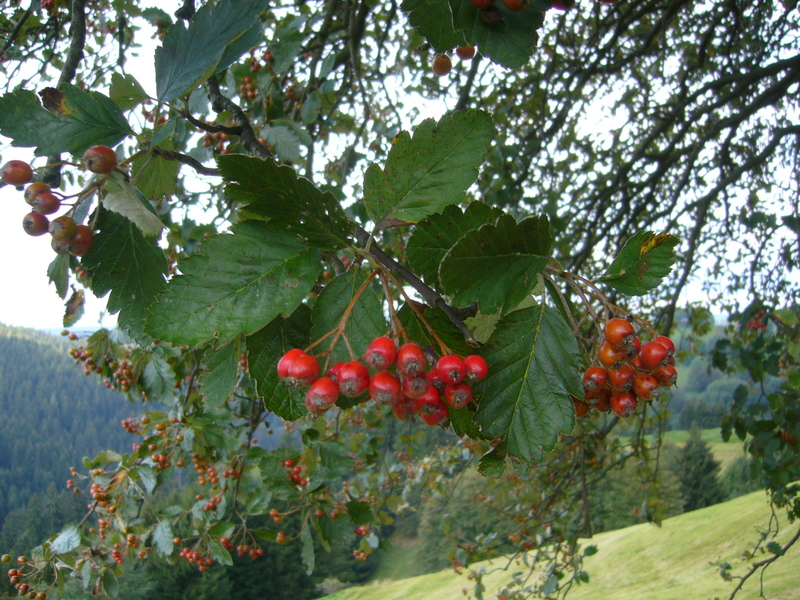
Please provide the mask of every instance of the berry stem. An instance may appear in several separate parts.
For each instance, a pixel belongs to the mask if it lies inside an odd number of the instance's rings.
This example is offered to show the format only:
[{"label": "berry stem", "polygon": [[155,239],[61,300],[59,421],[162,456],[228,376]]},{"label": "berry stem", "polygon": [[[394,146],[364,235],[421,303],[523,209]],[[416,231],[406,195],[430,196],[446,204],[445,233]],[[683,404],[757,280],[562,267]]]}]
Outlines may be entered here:
[{"label": "berry stem", "polygon": [[355,226],[355,239],[361,244],[368,247],[367,252],[384,267],[393,276],[393,281],[404,295],[403,288],[396,282],[396,276],[405,281],[414,288],[431,307],[442,309],[451,321],[459,330],[468,345],[477,349],[481,345],[474,338],[466,325],[451,306],[447,304],[437,292],[428,286],[412,272],[392,258],[375,243],[370,243],[371,235],[360,226]]},{"label": "berry stem", "polygon": [[394,305],[394,301],[389,286],[389,279],[381,266],[380,275],[382,286],[387,302],[389,310],[391,323],[392,333],[395,339],[402,335],[404,341],[408,341],[408,336],[402,324],[397,316]]}]

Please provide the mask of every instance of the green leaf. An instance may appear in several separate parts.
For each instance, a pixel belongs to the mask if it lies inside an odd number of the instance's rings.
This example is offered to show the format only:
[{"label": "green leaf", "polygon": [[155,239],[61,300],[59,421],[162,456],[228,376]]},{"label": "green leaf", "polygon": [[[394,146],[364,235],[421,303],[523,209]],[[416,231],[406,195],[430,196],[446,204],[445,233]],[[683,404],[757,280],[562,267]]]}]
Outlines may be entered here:
[{"label": "green leaf", "polygon": [[144,321],[147,309],[165,285],[164,277],[168,270],[166,259],[155,237],[146,238],[136,226],[124,217],[108,211],[101,211],[97,224],[97,232],[92,250],[83,258],[81,266],[92,273],[91,288],[96,296],[101,297],[111,291],[106,308],[113,314],[119,312],[118,325],[138,339],[144,335]]},{"label": "green leaf", "polygon": [[403,0],[401,7],[408,15],[409,22],[418,29],[419,33],[439,52],[449,51],[455,46],[462,46],[466,44],[465,38],[462,32],[456,30],[453,20],[453,15],[450,4],[447,0]]},{"label": "green leaf", "polygon": [[56,256],[49,265],[47,273],[50,282],[55,284],[56,292],[60,298],[65,299],[68,291],[70,255],[62,254]]},{"label": "green leaf", "polygon": [[229,342],[221,346],[207,349],[204,355],[202,366],[203,370],[199,378],[200,390],[205,399],[204,406],[207,411],[213,410],[224,404],[233,395],[239,376],[239,363],[242,352],[242,338],[238,336]]},{"label": "green leaf", "polygon": [[211,237],[200,246],[199,252],[179,263],[183,274],[172,277],[165,291],[151,308],[147,329],[153,336],[179,344],[195,345],[213,339],[225,341],[240,333],[251,334],[279,315],[291,314],[309,292],[321,270],[318,251],[282,234],[268,230],[262,222],[243,222],[232,227],[232,232]]},{"label": "green leaf", "polygon": [[374,520],[373,512],[368,503],[354,500],[349,502],[345,505],[347,512],[354,524],[359,525],[370,523]]},{"label": "green leaf", "polygon": [[530,294],[538,282],[538,276],[548,264],[551,245],[547,216],[529,217],[518,223],[511,216],[505,215],[499,218],[496,225],[489,224],[467,233],[446,253],[439,267],[439,276],[443,290],[453,297],[453,302],[458,305],[468,305],[477,301],[483,314],[490,314],[502,309],[505,313],[515,307]]},{"label": "green leaf", "polygon": [[174,398],[175,376],[168,362],[161,356],[154,352],[149,354],[147,361],[142,370],[142,377],[141,381],[149,401],[166,404]]},{"label": "green leaf", "polygon": [[148,95],[136,79],[130,74],[123,75],[115,72],[111,76],[110,95],[111,100],[122,110],[130,110],[149,98]]},{"label": "green leaf", "polygon": [[447,252],[463,235],[484,225],[494,223],[504,212],[497,208],[477,201],[469,204],[464,212],[458,206],[447,206],[442,213],[433,215],[417,225],[406,247],[406,253],[411,269],[434,287],[439,289],[439,265]]},{"label": "green leaf", "polygon": [[140,481],[144,489],[148,494],[152,494],[157,485],[157,480],[155,472],[150,465],[144,464],[130,471],[132,479]]},{"label": "green leaf", "polygon": [[480,12],[470,0],[449,0],[453,13],[454,27],[462,32],[468,43],[479,48],[482,55],[503,66],[514,69],[524,66],[529,60],[538,45],[538,29],[542,26],[544,19],[544,12],[551,8],[551,0],[533,0],[532,5],[520,12],[513,12],[506,8],[502,2],[496,2],[494,6],[503,18],[503,24],[489,25],[480,17]]},{"label": "green leaf", "polygon": [[368,167],[364,181],[364,197],[369,217],[378,225],[382,219],[398,219],[409,222],[417,222],[432,214],[442,211],[445,207],[463,201],[467,189],[477,178],[478,170],[491,143],[494,131],[491,116],[484,111],[470,110],[445,115],[438,123],[431,119],[426,119],[416,129],[412,138],[406,131],[397,136],[389,153],[384,171],[374,162]]},{"label": "green leaf", "polygon": [[449,408],[450,421],[454,431],[460,438],[466,435],[474,439],[481,437],[481,433],[475,419],[475,412],[466,407],[459,409]]},{"label": "green leaf", "polygon": [[536,306],[511,313],[501,320],[482,353],[489,366],[489,373],[486,379],[474,386],[475,393],[481,395],[476,419],[487,436],[506,438],[508,453],[530,462],[541,460],[543,450],[552,450],[557,440],[558,432],[570,432],[574,426],[575,416],[570,394],[580,397],[582,393],[582,382],[578,372],[582,360],[572,330],[555,310],[546,306]]},{"label": "green leaf", "polygon": [[170,556],[173,552],[174,548],[173,539],[174,537],[169,520],[164,520],[159,522],[154,528],[152,534],[152,545],[156,548],[158,552],[164,556]]},{"label": "green leaf", "polygon": [[304,403],[304,391],[288,387],[277,377],[277,364],[282,356],[291,348],[304,348],[308,346],[311,326],[311,310],[302,303],[288,318],[278,317],[261,330],[247,337],[248,363],[250,376],[255,380],[258,393],[265,400],[266,408],[280,417],[289,421],[295,421],[308,413]]},{"label": "green leaf", "polygon": [[676,259],[674,249],[680,241],[677,237],[664,233],[656,234],[649,231],[639,231],[628,240],[603,277],[598,280],[606,283],[620,292],[629,295],[643,295],[659,285],[664,277],[669,274]]},{"label": "green leaf", "polygon": [[78,547],[81,542],[80,533],[75,525],[67,525],[51,543],[50,548],[54,554],[63,554],[71,551]]},{"label": "green leaf", "polygon": [[[164,159],[159,156],[149,154],[138,158],[132,164],[132,182],[144,198],[151,200],[159,200],[175,193],[177,180],[180,169],[180,163]],[[166,150],[173,150],[173,145],[170,139],[160,142],[159,147]]]},{"label": "green leaf", "polygon": [[[227,46],[246,33],[250,33],[261,12],[266,8],[267,3],[263,0],[221,0],[213,10],[209,5],[202,6],[191,19],[188,27],[180,20],[169,28],[161,46],[155,51],[155,62],[157,97],[159,102],[168,102],[185,94],[201,82],[227,65],[222,62]],[[225,62],[232,58],[228,55]]]},{"label": "green leaf", "polygon": [[64,96],[57,113],[51,112],[42,107],[36,94],[31,91],[19,89],[0,98],[0,134],[12,138],[12,146],[36,147],[35,153],[40,156],[65,152],[80,154],[91,145],[99,144],[113,146],[133,132],[118,106],[109,98],[97,92],[82,90],[70,84],[64,84],[62,90]]},{"label": "green leaf", "polygon": [[505,454],[498,448],[494,448],[482,456],[479,461],[478,468],[478,472],[487,477],[498,478],[505,472]]},{"label": "green leaf", "polygon": [[[350,303],[366,279],[359,271],[354,269],[332,279],[315,301],[312,314],[313,325],[310,338],[316,341],[338,327]],[[388,328],[379,299],[369,285],[363,291],[353,306],[345,328],[345,333],[357,358],[363,354],[372,340],[387,333]],[[352,360],[344,342],[340,337],[330,355],[330,365],[343,361]],[[334,336],[331,336],[314,349],[318,352],[325,351],[334,341]]]},{"label": "green leaf", "polygon": [[209,540],[209,548],[212,557],[216,563],[227,566],[233,566],[233,560],[231,554],[216,538],[212,537]]},{"label": "green leaf", "polygon": [[302,544],[301,555],[303,562],[306,566],[306,574],[309,575],[313,574],[315,563],[315,556],[311,528],[308,523],[304,523],[300,535]]},{"label": "green leaf", "polygon": [[270,51],[273,55],[272,68],[273,72],[277,75],[281,75],[290,69],[296,63],[298,54],[304,43],[304,35],[297,29],[298,25],[298,20],[293,20],[286,26],[280,27],[275,34],[275,39],[270,45]]},{"label": "green leaf", "polygon": [[264,134],[267,143],[274,147],[275,152],[282,161],[289,162],[297,161],[300,157],[300,140],[296,133],[290,128],[284,125],[274,125],[268,127]]},{"label": "green leaf", "polygon": [[[453,351],[459,354],[466,355],[474,353],[474,349],[466,344],[460,331],[450,320],[444,311],[438,308],[434,309],[428,308],[422,312],[423,317],[447,346]],[[416,313],[405,303],[397,313],[399,319],[410,339],[422,345],[432,346],[438,353],[439,349],[437,343],[423,323],[419,320]]]},{"label": "green leaf", "polygon": [[218,162],[221,172],[230,183],[226,188],[226,193],[245,204],[244,211],[270,219],[270,228],[303,236],[313,245],[320,248],[337,249],[348,246],[352,225],[333,194],[319,190],[311,181],[298,175],[291,167],[278,165],[275,161],[237,155],[219,156]]},{"label": "green leaf", "polygon": [[164,226],[149,202],[140,196],[125,176],[115,171],[110,174],[103,188],[104,193],[102,199],[102,203],[105,208],[123,216],[138,226],[144,235],[159,235]]}]

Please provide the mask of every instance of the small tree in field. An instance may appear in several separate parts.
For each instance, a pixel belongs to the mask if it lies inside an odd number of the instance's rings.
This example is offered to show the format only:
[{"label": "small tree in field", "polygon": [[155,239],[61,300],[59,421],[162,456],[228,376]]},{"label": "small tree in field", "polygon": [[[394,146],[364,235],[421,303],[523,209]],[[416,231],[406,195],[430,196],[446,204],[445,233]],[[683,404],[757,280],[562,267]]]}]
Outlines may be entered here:
[{"label": "small tree in field", "polygon": [[724,500],[725,496],[719,481],[720,463],[714,459],[708,444],[702,437],[698,429],[693,428],[689,438],[681,450],[678,462],[680,477],[680,487],[684,502],[684,511],[689,511],[713,505]]},{"label": "small tree in field", "polygon": [[[71,351],[83,369],[145,408],[122,424],[136,439],[131,453],[102,452],[71,473],[71,484],[90,495],[89,515],[21,558],[8,577],[20,594],[47,594],[78,577],[88,589],[113,595],[125,563],[157,557],[206,569],[239,557],[261,558],[264,544],[297,544],[307,573],[317,562],[315,547],[346,546],[356,560],[366,560],[383,542],[381,527],[403,512],[414,487],[442,496],[444,478],[476,465],[488,490],[473,498],[507,520],[502,550],[528,555],[534,567],[514,585],[519,596],[564,597],[573,584],[585,582],[579,539],[592,533],[590,490],[616,464],[638,455],[645,479],[657,468],[644,434],[665,421],[658,391],[676,384],[674,345],[668,337],[683,293],[699,278],[708,297],[737,314],[741,324],[717,349],[715,361],[749,369],[757,383],[767,374],[786,376],[787,385],[746,408],[739,389],[725,431],[752,435],[775,502],[796,518],[798,349],[797,284],[786,273],[798,262],[797,151],[798,11],[751,0],[705,5],[678,0],[631,2],[543,0],[408,0],[384,3],[357,1],[184,0],[172,15],[142,0],[43,0],[4,6],[0,20],[6,90],[0,101],[0,133],[15,147],[33,148],[33,161],[10,158],[2,168],[3,184],[19,187],[18,202],[31,205],[21,229],[55,251],[46,275],[66,302],[65,327],[80,319],[86,292],[106,297],[119,329],[96,331]],[[193,500],[160,506],[153,495],[184,469],[194,469],[198,491]],[[143,35],[160,40],[153,56],[154,81],[139,81],[125,66]],[[459,568],[499,550],[498,536],[486,531],[450,553]],[[272,450],[257,444],[277,426],[295,435],[296,445]],[[690,318],[687,336],[702,332],[705,321]],[[611,433],[621,420],[629,425],[624,442]],[[446,106],[433,117],[421,110],[426,103]],[[731,293],[748,289],[746,311]],[[689,316],[704,309],[690,302]]]}]

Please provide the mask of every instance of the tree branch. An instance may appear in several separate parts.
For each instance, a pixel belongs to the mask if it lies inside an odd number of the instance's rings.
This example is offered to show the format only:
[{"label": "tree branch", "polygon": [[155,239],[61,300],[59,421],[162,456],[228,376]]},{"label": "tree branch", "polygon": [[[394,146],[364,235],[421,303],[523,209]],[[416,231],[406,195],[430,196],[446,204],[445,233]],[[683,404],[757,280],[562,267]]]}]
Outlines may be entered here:
[{"label": "tree branch", "polygon": [[390,256],[378,246],[374,242],[370,243],[371,237],[368,232],[360,226],[356,226],[355,235],[356,239],[362,246],[366,252],[372,256],[382,265],[395,275],[404,280],[416,290],[431,307],[442,309],[451,321],[459,330],[468,345],[476,348],[480,347],[480,343],[473,337],[468,328],[453,308],[447,304],[437,292],[428,286],[417,276]]},{"label": "tree branch", "polygon": [[233,117],[235,122],[241,129],[240,139],[243,146],[252,154],[265,160],[273,157],[271,152],[263,145],[258,140],[247,116],[241,108],[230,99],[223,95],[220,89],[219,84],[214,75],[206,81],[206,87],[212,104],[212,109],[219,113],[222,112],[229,112]]},{"label": "tree branch", "polygon": [[765,568],[785,554],[787,550],[797,542],[800,537],[800,528],[798,528],[793,537],[782,548],[782,552],[779,554],[775,554],[761,561],[754,563],[746,574],[742,576],[739,582],[730,595],[728,600],[733,600],[736,595],[741,589],[745,582],[757,571],[762,568]]},{"label": "tree branch", "polygon": [[220,172],[218,169],[205,166],[197,160],[190,156],[174,151],[164,150],[154,146],[151,151],[154,155],[158,156],[166,160],[170,160],[185,164],[193,168],[198,174],[213,176],[219,176]]}]

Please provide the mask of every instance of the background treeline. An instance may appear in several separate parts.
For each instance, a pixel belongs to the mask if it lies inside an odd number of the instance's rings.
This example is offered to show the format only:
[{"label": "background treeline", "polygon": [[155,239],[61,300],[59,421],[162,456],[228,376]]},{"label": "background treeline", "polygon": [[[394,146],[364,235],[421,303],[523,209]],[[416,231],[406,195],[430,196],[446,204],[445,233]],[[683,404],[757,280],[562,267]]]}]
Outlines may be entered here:
[{"label": "background treeline", "polygon": [[[124,452],[136,438],[124,432],[119,422],[140,410],[82,373],[68,354],[70,343],[62,337],[0,325],[0,506],[0,551],[17,555],[28,551],[69,522],[79,521],[86,513],[86,494],[74,494],[64,486],[71,466],[80,466],[81,459],[105,448]],[[449,566],[454,543],[469,543],[488,530],[501,532],[496,541],[498,552],[511,551],[514,546],[503,537],[513,529],[497,511],[475,500],[485,489],[485,480],[468,466],[443,483],[440,497],[423,490],[408,499],[412,508],[380,533],[387,547],[364,564],[351,559],[355,542],[349,539],[329,553],[318,548],[315,573],[306,575],[298,544],[264,544],[265,556],[257,560],[236,557],[235,567],[214,566],[203,574],[183,561],[171,566],[159,560],[127,561],[125,568],[133,573],[119,593],[121,598],[173,600],[231,597],[305,600],[372,578],[415,575]],[[592,492],[593,527],[596,532],[614,529],[651,519],[655,511],[663,518],[735,497],[759,488],[744,457],[733,462],[723,472],[696,428],[682,446],[666,440],[662,446],[656,474],[631,461],[613,470]],[[703,358],[697,357],[680,366],[681,384],[671,400],[671,428],[717,427],[729,395],[745,379],[726,376],[710,368]],[[424,427],[424,450],[453,444],[452,433]],[[283,435],[277,422],[275,435],[258,434],[269,444],[296,444],[300,441]],[[68,597],[85,598],[91,593],[71,588]],[[196,494],[189,484],[173,494]],[[166,507],[167,497],[155,500]]]}]

